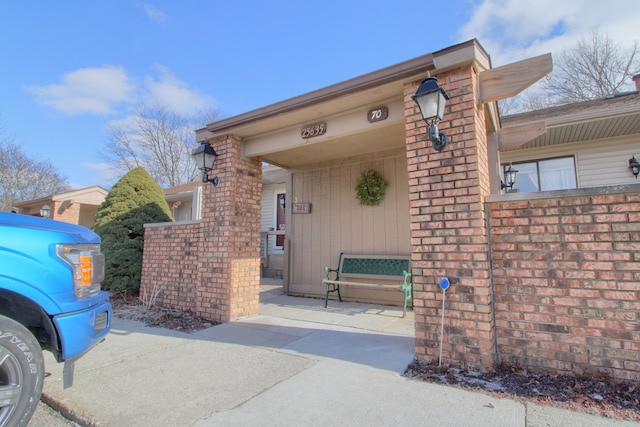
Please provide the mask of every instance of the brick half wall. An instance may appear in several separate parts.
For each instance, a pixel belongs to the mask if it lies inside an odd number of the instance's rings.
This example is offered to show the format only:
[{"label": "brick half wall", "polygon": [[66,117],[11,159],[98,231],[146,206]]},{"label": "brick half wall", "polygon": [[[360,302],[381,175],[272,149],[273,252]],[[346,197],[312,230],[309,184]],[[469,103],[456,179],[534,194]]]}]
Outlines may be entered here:
[{"label": "brick half wall", "polygon": [[195,312],[197,306],[196,299],[196,285],[201,282],[200,255],[202,248],[201,225],[199,221],[191,223],[145,224],[145,241],[143,257],[141,287],[140,296],[146,295],[149,297],[157,293],[156,304],[163,307],[169,307],[181,310]]},{"label": "brick half wall", "polygon": [[601,372],[620,379],[640,380],[640,186],[567,191],[533,195],[534,199],[524,200],[528,195],[515,195],[520,201],[506,195],[503,201],[488,202],[494,286],[495,318],[498,358],[508,364],[532,368],[579,374]]}]

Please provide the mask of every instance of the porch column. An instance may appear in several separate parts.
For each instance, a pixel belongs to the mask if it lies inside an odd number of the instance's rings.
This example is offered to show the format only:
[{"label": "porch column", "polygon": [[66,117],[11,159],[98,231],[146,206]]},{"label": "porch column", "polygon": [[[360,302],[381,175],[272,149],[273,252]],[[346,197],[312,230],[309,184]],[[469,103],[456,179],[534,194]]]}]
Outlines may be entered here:
[{"label": "porch column", "polygon": [[418,88],[419,80],[405,86],[405,110],[410,202],[412,259],[414,278],[414,306],[417,359],[424,361],[438,360],[439,356],[443,293],[439,286],[440,278],[447,276],[451,284],[446,294],[443,358],[443,364],[486,370],[494,366],[494,329],[492,307],[488,237],[486,229],[484,199],[489,192],[488,155],[484,111],[477,98],[478,75],[473,67],[465,67],[435,76],[450,96],[439,130],[449,136],[449,144],[442,152],[434,151],[428,138],[428,129],[411,97]]},{"label": "porch column", "polygon": [[219,156],[211,175],[219,175],[219,184],[216,188],[210,183],[204,184],[202,218],[201,223],[203,244],[199,264],[201,280],[196,290],[196,299],[197,315],[219,322],[226,322],[241,317],[259,313],[260,261],[260,232],[262,177],[262,163],[260,158],[247,159],[242,157],[242,141],[232,134],[209,141]]}]

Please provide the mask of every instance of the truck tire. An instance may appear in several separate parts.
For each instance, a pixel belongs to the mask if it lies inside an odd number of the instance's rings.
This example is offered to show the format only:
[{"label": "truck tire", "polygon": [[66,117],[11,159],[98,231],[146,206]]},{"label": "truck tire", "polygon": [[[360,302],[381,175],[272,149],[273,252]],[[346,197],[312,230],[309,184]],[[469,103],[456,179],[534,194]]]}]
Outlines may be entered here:
[{"label": "truck tire", "polygon": [[0,427],[23,427],[28,424],[37,406],[42,392],[44,377],[44,363],[42,351],[37,341],[31,332],[19,323],[7,317],[0,316]]}]

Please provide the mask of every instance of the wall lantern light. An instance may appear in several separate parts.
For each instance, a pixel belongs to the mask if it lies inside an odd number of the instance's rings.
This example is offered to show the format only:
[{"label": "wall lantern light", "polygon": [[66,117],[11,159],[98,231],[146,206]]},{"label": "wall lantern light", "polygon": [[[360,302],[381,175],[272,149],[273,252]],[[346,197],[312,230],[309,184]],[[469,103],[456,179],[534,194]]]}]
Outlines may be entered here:
[{"label": "wall lantern light", "polygon": [[634,157],[636,156],[632,156],[632,157],[629,161],[629,168],[634,175],[637,180],[638,177],[639,172],[640,174],[640,162]]},{"label": "wall lantern light", "polygon": [[281,195],[283,196],[279,198],[279,203],[283,210],[286,210],[286,195],[284,194]]},{"label": "wall lantern light", "polygon": [[40,216],[44,218],[50,218],[51,212],[51,208],[49,207],[50,206],[46,204],[42,206],[40,210]]},{"label": "wall lantern light", "polygon": [[196,162],[198,169],[202,171],[202,182],[204,183],[211,182],[215,186],[217,186],[219,182],[218,176],[214,176],[213,178],[209,178],[209,172],[214,168],[215,161],[218,156],[214,149],[205,141],[201,141],[200,146],[193,151],[192,155]]},{"label": "wall lantern light", "polygon": [[503,190],[507,188],[512,189],[516,181],[516,175],[518,172],[518,170],[513,169],[511,162],[508,167],[504,170],[504,176],[506,183],[502,181],[501,182],[501,189],[504,189]]},{"label": "wall lantern light", "polygon": [[420,108],[421,115],[429,127],[429,137],[432,142],[433,148],[438,151],[442,151],[446,146],[448,142],[448,138],[445,134],[438,131],[438,123],[442,121],[446,101],[451,97],[438,85],[436,77],[429,77],[422,81],[418,89],[412,98]]}]

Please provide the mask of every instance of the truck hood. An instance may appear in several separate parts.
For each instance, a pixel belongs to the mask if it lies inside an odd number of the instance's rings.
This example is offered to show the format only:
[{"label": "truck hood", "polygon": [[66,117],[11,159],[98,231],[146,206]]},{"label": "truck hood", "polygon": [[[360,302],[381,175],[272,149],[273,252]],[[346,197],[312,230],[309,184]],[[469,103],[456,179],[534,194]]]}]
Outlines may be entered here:
[{"label": "truck hood", "polygon": [[98,235],[89,229],[85,227],[53,220],[37,217],[12,213],[0,213],[0,226],[5,226],[25,228],[42,231],[65,234],[73,240],[80,243],[100,243],[100,239]]}]

